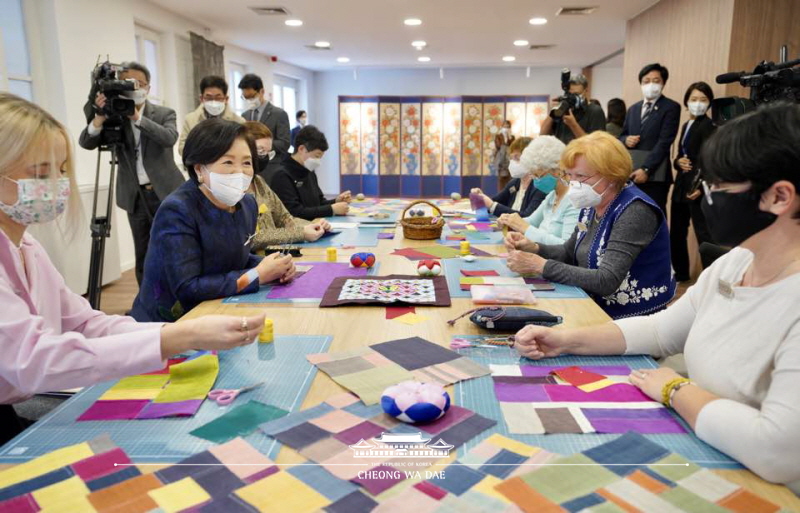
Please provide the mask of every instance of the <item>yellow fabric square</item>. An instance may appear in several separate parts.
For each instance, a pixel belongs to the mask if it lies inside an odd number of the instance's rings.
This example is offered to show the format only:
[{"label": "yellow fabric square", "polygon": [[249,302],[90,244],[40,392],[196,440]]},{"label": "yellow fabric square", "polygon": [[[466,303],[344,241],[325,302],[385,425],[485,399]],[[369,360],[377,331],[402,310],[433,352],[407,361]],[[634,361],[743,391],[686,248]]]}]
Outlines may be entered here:
[{"label": "yellow fabric square", "polygon": [[166,385],[170,378],[169,374],[156,374],[152,375],[142,375],[130,376],[122,379],[111,388],[113,389],[161,389]]},{"label": "yellow fabric square", "polygon": [[90,457],[94,454],[89,444],[86,442],[62,448],[39,457],[35,459],[15,466],[0,473],[0,488],[4,488],[42,475],[52,471]]},{"label": "yellow fabric square", "polygon": [[484,284],[485,282],[484,277],[461,277],[460,280],[460,284],[467,285],[475,285]]},{"label": "yellow fabric square", "polygon": [[581,390],[585,392],[591,392],[605,388],[609,386],[617,384],[617,383],[608,379],[603,379],[598,381],[579,386],[577,387]]},{"label": "yellow fabric square", "polygon": [[477,231],[477,227],[476,229],[474,226],[470,224],[466,226],[467,230],[472,231]]},{"label": "yellow fabric square", "polygon": [[219,369],[219,363],[217,355],[208,354],[203,356],[174,365],[170,367],[170,376],[168,384],[154,401],[158,403],[173,402],[205,398],[215,383]]},{"label": "yellow fabric square", "polygon": [[190,477],[187,477],[180,480],[148,492],[148,494],[158,505],[165,513],[172,513],[181,511],[204,503],[211,500],[211,496]]},{"label": "yellow fabric square", "polygon": [[86,498],[90,491],[80,477],[76,475],[70,478],[32,492],[32,495],[42,510],[61,511],[95,511]]},{"label": "yellow fabric square", "polygon": [[530,457],[542,450],[540,448],[528,445],[518,441],[511,439],[496,433],[487,438],[485,442],[489,443],[493,445],[510,451],[523,456]]},{"label": "yellow fabric square", "polygon": [[501,501],[507,504],[511,502],[506,497],[495,490],[494,487],[504,481],[492,475],[488,475],[478,483],[473,486],[472,491],[476,491],[485,495]]},{"label": "yellow fabric square", "polygon": [[235,491],[236,495],[259,511],[290,511],[294,513],[314,512],[327,506],[332,502],[287,472],[281,471]]},{"label": "yellow fabric square", "polygon": [[414,313],[406,313],[406,314],[396,317],[392,320],[399,322],[409,325],[415,325],[427,321],[429,318],[425,316]]},{"label": "yellow fabric square", "polygon": [[162,389],[140,389],[136,388],[130,389],[121,389],[111,388],[102,395],[98,400],[124,400],[149,399],[151,400],[157,397],[162,391]]}]

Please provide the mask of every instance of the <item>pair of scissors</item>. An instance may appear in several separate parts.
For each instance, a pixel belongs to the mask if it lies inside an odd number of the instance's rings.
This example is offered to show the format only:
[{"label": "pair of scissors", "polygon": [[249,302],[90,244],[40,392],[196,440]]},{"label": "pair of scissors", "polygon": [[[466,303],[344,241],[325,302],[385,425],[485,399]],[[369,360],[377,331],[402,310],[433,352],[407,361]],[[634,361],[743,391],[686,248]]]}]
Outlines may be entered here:
[{"label": "pair of scissors", "polygon": [[213,400],[219,405],[224,406],[231,404],[240,394],[247,392],[259,387],[263,386],[266,382],[262,382],[239,389],[216,389],[209,392],[208,397]]}]

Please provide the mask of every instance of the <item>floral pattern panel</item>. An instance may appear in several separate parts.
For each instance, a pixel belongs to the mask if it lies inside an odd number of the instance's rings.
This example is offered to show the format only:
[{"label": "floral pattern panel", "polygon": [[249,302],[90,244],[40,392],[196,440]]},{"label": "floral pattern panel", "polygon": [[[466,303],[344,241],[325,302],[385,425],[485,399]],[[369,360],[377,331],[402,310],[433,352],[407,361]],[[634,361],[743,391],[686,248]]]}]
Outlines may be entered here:
[{"label": "floral pattern panel", "polygon": [[402,163],[401,174],[409,176],[420,175],[420,148],[421,122],[420,115],[421,107],[420,103],[403,103],[401,106],[401,133]]},{"label": "floral pattern panel", "polygon": [[448,176],[456,176],[460,175],[461,169],[461,103],[452,102],[443,104],[443,123],[442,127],[443,135],[443,160],[444,174]]},{"label": "floral pattern panel", "polygon": [[490,164],[492,163],[496,150],[494,142],[495,137],[499,132],[505,118],[505,103],[484,103],[483,134],[483,159],[482,174],[485,176],[496,175],[498,171],[490,169]]},{"label": "floral pattern panel", "polygon": [[541,124],[548,115],[548,107],[547,102],[526,102],[526,120],[527,126],[526,135],[529,137],[534,137],[539,136]]},{"label": "floral pattern panel", "polygon": [[360,103],[340,102],[340,166],[341,174],[347,175],[360,174],[361,161],[360,154]]},{"label": "floral pattern panel", "polygon": [[510,102],[506,104],[506,117],[511,123],[511,134],[517,137],[524,136],[529,136],[526,130],[526,104],[523,102]]},{"label": "floral pattern panel", "polygon": [[400,103],[380,103],[380,132],[379,136],[380,156],[380,175],[400,175]]},{"label": "floral pattern panel", "polygon": [[463,168],[462,175],[467,176],[477,176],[481,174],[482,136],[483,103],[463,103],[463,126],[462,130],[463,152]]},{"label": "floral pattern panel", "polygon": [[428,176],[442,174],[442,138],[443,104],[439,102],[434,103],[423,103],[422,110],[422,174]]},{"label": "floral pattern panel", "polygon": [[378,157],[377,153],[378,145],[378,104],[374,102],[361,103],[361,148],[362,174],[369,175],[376,175],[377,171]]}]

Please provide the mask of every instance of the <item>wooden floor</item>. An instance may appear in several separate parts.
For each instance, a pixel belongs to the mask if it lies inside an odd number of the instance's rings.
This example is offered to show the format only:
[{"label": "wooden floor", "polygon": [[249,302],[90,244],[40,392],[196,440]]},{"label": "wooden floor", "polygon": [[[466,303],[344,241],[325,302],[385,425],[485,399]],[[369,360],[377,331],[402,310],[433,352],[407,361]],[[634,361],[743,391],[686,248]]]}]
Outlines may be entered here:
[{"label": "wooden floor", "polygon": [[[101,310],[108,314],[125,315],[131,308],[134,300],[138,292],[138,287],[135,277],[135,272],[132,268],[131,270],[123,273],[120,279],[104,287],[101,296]],[[676,293],[675,300],[682,296],[690,285],[695,281],[689,282],[679,283]]]}]

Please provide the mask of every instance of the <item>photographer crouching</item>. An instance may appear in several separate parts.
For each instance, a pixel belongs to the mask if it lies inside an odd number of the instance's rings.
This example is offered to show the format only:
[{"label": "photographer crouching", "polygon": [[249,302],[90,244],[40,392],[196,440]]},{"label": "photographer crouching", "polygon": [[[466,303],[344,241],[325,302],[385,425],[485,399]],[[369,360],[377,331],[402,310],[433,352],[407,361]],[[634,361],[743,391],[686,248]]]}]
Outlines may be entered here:
[{"label": "photographer crouching", "polygon": [[561,83],[564,94],[555,100],[556,105],[551,111],[549,116],[543,122],[540,129],[540,135],[553,135],[565,144],[567,144],[574,139],[598,130],[604,130],[606,125],[605,115],[600,105],[593,104],[585,97],[588,86],[588,82],[585,76],[581,74],[570,75],[568,68],[562,71]]},{"label": "photographer crouching", "polygon": [[81,147],[90,150],[116,143],[119,162],[119,171],[115,189],[117,205],[127,212],[135,247],[135,270],[137,283],[141,284],[144,262],[148,246],[153,218],[161,202],[185,180],[174,161],[172,149],[178,139],[175,110],[155,105],[146,100],[150,89],[150,71],[144,66],[133,61],[117,66],[106,63],[96,68],[93,74],[94,82],[86,110],[88,119],[93,111],[94,117],[80,134],[79,143]]}]

